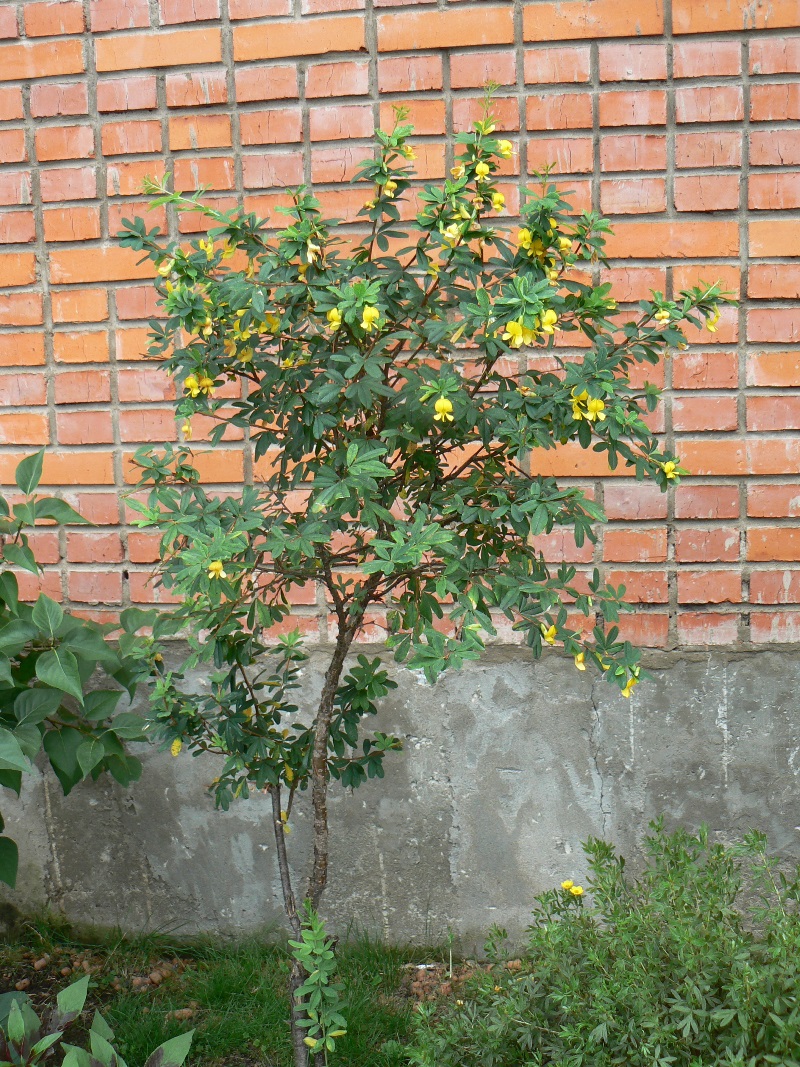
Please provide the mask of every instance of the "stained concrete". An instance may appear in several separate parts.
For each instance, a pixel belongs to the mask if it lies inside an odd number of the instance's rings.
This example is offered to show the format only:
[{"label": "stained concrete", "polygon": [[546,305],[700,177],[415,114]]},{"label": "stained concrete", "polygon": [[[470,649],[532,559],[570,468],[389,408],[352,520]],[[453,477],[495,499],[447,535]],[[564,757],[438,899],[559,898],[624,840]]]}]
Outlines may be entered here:
[{"label": "stained concrete", "polygon": [[[324,907],[341,933],[359,927],[393,942],[434,942],[451,930],[464,945],[476,944],[496,922],[517,933],[525,927],[533,895],[567,877],[582,880],[586,870],[580,844],[591,835],[607,837],[635,861],[648,820],[664,811],[669,821],[695,827],[703,821],[724,840],[755,826],[766,831],[774,848],[800,861],[800,652],[669,654],[651,657],[652,680],[639,685],[629,702],[599,678],[554,655],[534,664],[523,650],[495,648],[478,664],[447,676],[431,689],[415,672],[395,670],[399,687],[385,702],[375,726],[403,737],[406,751],[387,757],[385,779],[348,793],[333,785],[331,881]],[[48,907],[76,922],[134,930],[248,932],[283,922],[267,798],[260,795],[217,813],[204,788],[215,772],[212,759],[145,751],[143,779],[127,790],[110,782],[84,783],[65,799],[50,773],[29,776],[20,803],[2,798],[9,831],[21,843],[22,861],[18,889],[5,898],[24,910]],[[308,846],[308,816],[301,801],[294,811],[290,850],[300,856]],[[305,694],[318,692],[325,658],[316,652],[305,672]]]}]

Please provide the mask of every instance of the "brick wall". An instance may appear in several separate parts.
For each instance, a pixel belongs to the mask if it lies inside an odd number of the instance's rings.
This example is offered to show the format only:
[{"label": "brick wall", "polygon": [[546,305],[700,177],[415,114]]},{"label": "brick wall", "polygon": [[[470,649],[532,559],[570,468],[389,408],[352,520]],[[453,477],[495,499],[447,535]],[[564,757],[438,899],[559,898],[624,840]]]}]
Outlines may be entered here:
[{"label": "brick wall", "polygon": [[[750,646],[800,641],[800,309],[800,135],[800,10],[795,0],[534,0],[526,3],[359,0],[3,0],[0,17],[0,482],[8,484],[20,455],[48,443],[45,479],[98,525],[36,535],[46,591],[102,616],[157,596],[146,580],[155,549],[151,537],[128,527],[118,492],[126,483],[129,456],[142,442],[176,439],[171,384],[158,367],[141,361],[154,297],[144,269],[112,240],[122,218],[142,211],[141,179],[171,171],[184,191],[209,184],[218,203],[269,212],[284,200],[281,186],[312,181],[329,211],[350,217],[365,197],[343,184],[368,148],[369,133],[397,101],[411,106],[421,178],[441,179],[452,157],[451,135],[475,118],[485,80],[497,81],[499,124],[516,146],[504,189],[512,212],[529,170],[553,161],[579,206],[601,210],[614,222],[609,276],[624,300],[636,300],[652,287],[673,293],[698,279],[722,279],[743,295],[739,308],[725,311],[718,334],[699,333],[658,372],[665,388],[662,428],[693,474],[669,497],[624,477],[606,477],[596,457],[564,449],[542,458],[549,472],[590,485],[611,519],[595,549],[554,536],[547,550],[582,564],[600,561],[642,606],[626,627],[635,640],[659,647]],[[206,480],[228,486],[253,472],[246,446],[232,437],[202,462]],[[324,612],[311,603],[297,607],[311,631],[325,635]],[[161,212],[152,224],[175,227]]]}]

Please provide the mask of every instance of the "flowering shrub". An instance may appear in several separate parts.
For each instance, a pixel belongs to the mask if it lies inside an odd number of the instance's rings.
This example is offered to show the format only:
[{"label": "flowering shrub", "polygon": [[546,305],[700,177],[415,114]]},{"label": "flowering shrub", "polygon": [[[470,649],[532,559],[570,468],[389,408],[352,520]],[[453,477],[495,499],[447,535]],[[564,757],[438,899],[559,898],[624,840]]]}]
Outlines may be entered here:
[{"label": "flowering shrub", "polygon": [[[607,284],[592,284],[592,269],[602,262],[607,223],[595,214],[573,215],[568,202],[548,179],[522,203],[522,227],[503,227],[499,169],[513,146],[497,137],[489,114],[459,139],[460,159],[443,185],[413,186],[412,128],[401,111],[392,132],[378,132],[376,156],[360,164],[357,180],[370,188],[356,238],[322,215],[318,201],[305,188],[296,192],[277,235],[251,213],[221,212],[157,185],[155,204],[201,213],[211,226],[206,237],[179,246],[137,220],[127,223],[122,242],[153,260],[164,321],[153,323],[151,352],[177,380],[183,445],[139,452],[141,525],[161,531],[160,581],[182,602],[173,614],[158,619],[149,656],[155,679],[152,724],[171,749],[220,752],[226,758],[212,789],[223,808],[253,787],[270,791],[287,914],[297,940],[301,925],[286,855],[285,835],[297,792],[311,786],[314,844],[304,895],[318,908],[328,869],[327,795],[331,778],[351,787],[383,774],[383,758],[400,740],[361,726],[393,684],[379,660],[363,656],[346,672],[347,655],[371,614],[385,611],[387,642],[397,660],[423,671],[428,680],[479,656],[500,615],[512,622],[537,657],[547,645],[565,649],[580,670],[597,669],[627,697],[640,677],[637,652],[615,627],[625,591],[567,565],[550,568],[535,538],[566,526],[580,546],[604,516],[596,501],[537,472],[540,453],[571,441],[666,487],[682,472],[642,417],[657,404],[657,388],[630,382],[637,363],[655,363],[669,345],[685,345],[682,323],[715,325],[722,296],[716,285],[642,302],[633,314],[620,312]],[[276,638],[275,629],[291,612],[290,593],[307,585],[322,587],[334,623],[330,659],[317,706],[301,711],[291,700],[304,654],[298,632]],[[212,448],[232,425],[249,434],[259,475],[233,496],[204,490],[189,445],[196,414],[213,418]],[[192,651],[182,670],[165,672],[155,660],[161,637],[185,629]],[[181,684],[184,669],[212,661],[209,689],[198,696]],[[215,395],[230,381],[242,387],[233,401]],[[420,210],[405,222],[412,195]],[[297,1063],[305,1055],[297,1030]]]},{"label": "flowering shrub", "polygon": [[668,836],[659,821],[647,841],[647,867],[638,879],[626,874],[624,860],[606,843],[591,839],[585,847],[591,873],[588,883],[589,903],[571,879],[537,899],[525,957],[510,970],[501,952],[505,933],[497,930],[487,946],[494,964],[490,972],[479,971],[462,1004],[422,1011],[407,1062],[422,1067],[513,1067],[561,1063],[586,1067],[699,1067],[708,1064],[771,1064],[794,1067],[800,1045],[800,869],[787,879],[767,852],[765,836],[752,832],[737,846],[711,845],[705,828],[694,836],[681,829]]}]

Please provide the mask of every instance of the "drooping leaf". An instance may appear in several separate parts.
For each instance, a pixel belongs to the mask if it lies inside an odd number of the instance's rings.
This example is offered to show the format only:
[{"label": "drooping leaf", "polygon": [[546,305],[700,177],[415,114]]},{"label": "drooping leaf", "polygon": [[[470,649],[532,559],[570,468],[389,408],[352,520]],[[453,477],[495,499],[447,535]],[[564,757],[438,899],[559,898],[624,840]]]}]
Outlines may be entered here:
[{"label": "drooping leaf", "polygon": [[80,732],[70,727],[63,727],[58,729],[48,730],[44,736],[43,745],[55,773],[59,780],[66,796],[83,776],[77,757],[77,751],[84,739]]},{"label": "drooping leaf", "polygon": [[87,524],[92,525],[89,520],[85,518],[64,501],[54,497],[43,497],[36,500],[37,517],[53,519],[60,524]]},{"label": "drooping leaf", "polygon": [[38,486],[41,479],[45,450],[43,448],[24,459],[18,464],[15,474],[15,480],[18,487],[26,496],[32,494]]},{"label": "drooping leaf", "polygon": [[54,638],[64,618],[64,611],[60,605],[42,593],[38,598],[33,608],[31,619],[32,623],[49,636]]},{"label": "drooping leaf", "polygon": [[83,692],[78,664],[76,657],[69,649],[58,648],[46,651],[38,659],[36,665],[36,673],[38,678],[45,683],[74,697],[79,703],[83,704]]},{"label": "drooping leaf", "polygon": [[31,771],[31,765],[14,734],[6,728],[0,728],[0,769],[25,772]]},{"label": "drooping leaf", "polygon": [[0,839],[0,881],[7,885],[13,889],[15,887],[18,870],[18,848],[15,842],[10,837],[2,836]]},{"label": "drooping leaf", "polygon": [[105,750],[102,742],[97,739],[90,739],[82,743],[76,751],[76,758],[84,777],[88,776],[92,771],[103,759],[105,755]]}]

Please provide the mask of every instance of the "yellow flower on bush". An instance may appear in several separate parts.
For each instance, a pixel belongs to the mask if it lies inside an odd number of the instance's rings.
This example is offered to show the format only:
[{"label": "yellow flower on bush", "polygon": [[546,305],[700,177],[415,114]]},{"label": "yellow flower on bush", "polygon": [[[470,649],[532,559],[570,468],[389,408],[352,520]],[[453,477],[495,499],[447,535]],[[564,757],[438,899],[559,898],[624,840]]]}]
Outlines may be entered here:
[{"label": "yellow flower on bush", "polygon": [[670,310],[662,308],[654,315],[654,319],[660,323],[669,322],[671,317]]},{"label": "yellow flower on bush", "polygon": [[170,752],[173,757],[177,757],[181,751],[183,746],[181,740],[176,738],[172,743],[170,747]]},{"label": "yellow flower on bush", "polygon": [[541,316],[541,328],[543,332],[552,335],[558,327],[558,315],[551,309],[546,309]]},{"label": "yellow flower on bush", "polygon": [[159,265],[157,269],[158,273],[163,277],[165,277],[173,271],[175,264],[174,259],[168,258]]},{"label": "yellow flower on bush", "polygon": [[585,658],[585,653],[583,651],[575,655],[574,659],[575,667],[580,671],[586,671]]},{"label": "yellow flower on bush", "polygon": [[280,319],[278,315],[272,312],[265,314],[264,323],[269,332],[276,333],[280,330]]},{"label": "yellow flower on bush", "polygon": [[720,312],[718,308],[714,307],[711,315],[706,320],[706,328],[709,332],[713,333],[717,332],[717,324],[720,318]]},{"label": "yellow flower on bush", "polygon": [[372,332],[380,318],[380,313],[379,309],[373,306],[366,305],[363,310],[362,315],[361,327],[368,333]]},{"label": "yellow flower on bush", "polygon": [[201,239],[198,243],[200,249],[205,252],[208,260],[214,257],[214,243],[212,239],[206,240]]},{"label": "yellow flower on bush", "polygon": [[582,896],[584,892],[583,887],[579,885],[572,885],[569,890],[569,891],[573,896],[578,897]]},{"label": "yellow flower on bush", "polygon": [[208,577],[213,580],[218,579],[227,578],[227,574],[224,569],[224,563],[220,560],[213,560],[208,566]]},{"label": "yellow flower on bush", "polygon": [[466,172],[464,163],[460,163],[452,168],[450,172],[453,178],[458,181],[464,178]]},{"label": "yellow flower on bush", "polygon": [[667,479],[671,480],[677,477],[677,466],[675,462],[670,460],[661,465],[663,471]]},{"label": "yellow flower on bush", "polygon": [[436,401],[434,407],[435,408],[434,421],[438,421],[445,422],[454,421],[454,416],[452,415],[453,405],[451,401],[445,397],[439,397]]},{"label": "yellow flower on bush", "polygon": [[513,151],[513,144],[509,140],[503,139],[498,142],[498,152],[501,157],[506,159],[511,158]]},{"label": "yellow flower on bush", "polygon": [[570,890],[574,886],[574,882],[569,879],[561,882],[561,888],[564,890]]},{"label": "yellow flower on bush", "polygon": [[333,308],[328,311],[326,317],[329,325],[328,327],[331,332],[335,332],[340,328],[342,321],[342,315],[338,308]]},{"label": "yellow flower on bush", "polygon": [[222,257],[223,261],[232,258],[236,251],[236,244],[229,239],[228,238],[223,248]]},{"label": "yellow flower on bush", "polygon": [[548,628],[543,622],[540,627],[543,639],[548,645],[555,645],[557,634],[557,627],[552,623]]},{"label": "yellow flower on bush", "polygon": [[589,422],[598,421],[605,421],[606,418],[604,401],[598,398],[592,398],[587,400],[585,417]]},{"label": "yellow flower on bush", "polygon": [[508,342],[509,346],[514,349],[518,349],[523,345],[532,345],[536,336],[535,331],[525,326],[522,320],[507,323],[503,334],[502,339]]},{"label": "yellow flower on bush", "polygon": [[461,228],[457,223],[453,223],[441,230],[444,241],[452,247],[461,238]]},{"label": "yellow flower on bush", "polygon": [[501,211],[505,205],[505,197],[502,193],[496,192],[492,194],[492,206],[495,211]]},{"label": "yellow flower on bush", "polygon": [[416,159],[416,154],[412,146],[408,145],[404,145],[402,149],[402,153],[404,157],[408,160],[412,161]]},{"label": "yellow flower on bush", "polygon": [[393,198],[397,190],[398,186],[396,181],[390,179],[385,183],[383,187],[383,191],[387,198]]},{"label": "yellow flower on bush", "polygon": [[567,253],[571,250],[572,246],[572,239],[568,237],[564,236],[559,238],[558,241],[559,248],[562,253]]},{"label": "yellow flower on bush", "polygon": [[518,231],[517,238],[517,243],[519,248],[528,251],[531,247],[532,241],[533,239],[530,230],[526,228],[523,228]]},{"label": "yellow flower on bush", "polygon": [[477,163],[475,169],[476,181],[479,183],[484,183],[491,173],[490,165],[482,161]]},{"label": "yellow flower on bush", "polygon": [[186,420],[181,427],[181,431],[183,435],[185,440],[191,440],[193,435],[193,430],[191,424]]},{"label": "yellow flower on bush", "polygon": [[589,398],[588,391],[584,390],[577,394],[573,388],[572,395],[573,418],[577,421],[579,421],[586,416],[586,404]]},{"label": "yellow flower on bush", "polygon": [[632,691],[633,687],[638,684],[638,678],[634,676],[629,678],[625,686],[621,691],[621,695],[626,698],[630,698]]}]

